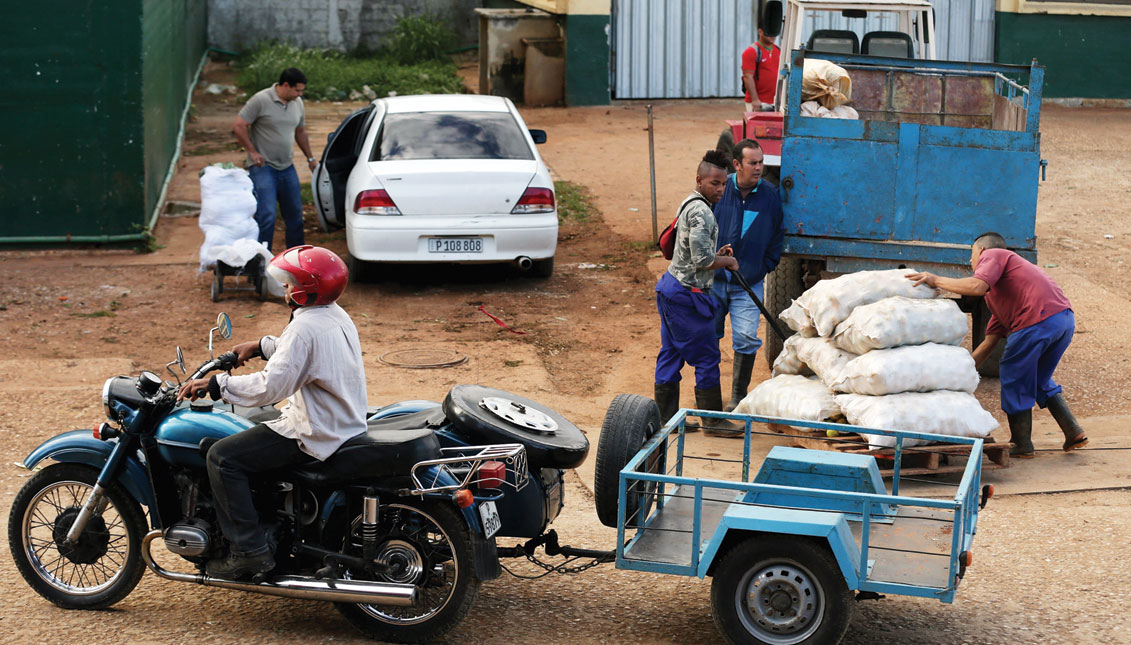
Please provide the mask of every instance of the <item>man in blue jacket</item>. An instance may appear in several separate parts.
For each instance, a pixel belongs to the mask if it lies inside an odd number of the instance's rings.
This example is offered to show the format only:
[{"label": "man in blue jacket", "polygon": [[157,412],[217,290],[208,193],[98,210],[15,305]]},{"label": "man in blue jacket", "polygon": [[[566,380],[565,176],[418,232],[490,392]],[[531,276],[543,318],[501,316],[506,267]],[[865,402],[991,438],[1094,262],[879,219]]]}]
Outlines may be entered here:
[{"label": "man in blue jacket", "polygon": [[[736,170],[728,179],[724,193],[713,209],[719,227],[718,246],[731,245],[743,276],[759,298],[763,298],[763,277],[775,269],[780,260],[784,234],[780,196],[775,187],[763,180],[763,153],[757,141],[745,139],[735,145],[733,162]],[[734,356],[731,400],[725,407],[725,411],[732,411],[746,395],[756,354],[762,343],[758,333],[760,315],[757,306],[736,280],[725,270],[718,270],[711,292],[720,304],[715,317],[716,336],[721,340],[724,336],[726,315],[730,313]]]}]

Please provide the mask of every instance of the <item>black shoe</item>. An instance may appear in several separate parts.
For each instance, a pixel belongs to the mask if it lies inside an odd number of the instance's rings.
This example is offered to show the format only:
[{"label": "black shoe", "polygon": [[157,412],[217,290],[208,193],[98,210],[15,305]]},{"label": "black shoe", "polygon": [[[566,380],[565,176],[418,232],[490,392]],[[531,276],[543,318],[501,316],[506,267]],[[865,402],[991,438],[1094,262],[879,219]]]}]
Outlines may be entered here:
[{"label": "black shoe", "polygon": [[1010,451],[1010,455],[1015,458],[1028,459],[1035,457],[1035,450],[1031,440],[1032,426],[1032,410],[1027,410],[1023,412],[1007,415],[1011,436],[1009,441],[1015,445]]},{"label": "black shoe", "polygon": [[230,554],[225,557],[212,559],[207,562],[205,569],[207,575],[218,579],[235,580],[271,572],[275,567],[275,561],[270,551],[266,551],[260,554],[249,556],[242,556],[234,554]]},{"label": "black shoe", "polygon": [[732,390],[731,399],[723,410],[728,412],[733,411],[746,396],[750,383],[752,371],[755,361],[756,354],[747,354],[735,353],[734,358],[732,382]]},{"label": "black shoe", "polygon": [[[673,383],[656,383],[654,386],[654,396],[660,412],[661,423],[666,425],[671,418],[678,412],[679,406],[680,383],[678,381]],[[686,429],[691,432],[691,427]]]},{"label": "black shoe", "polygon": [[1088,439],[1084,431],[1077,421],[1069,408],[1062,394],[1059,393],[1047,399],[1047,407],[1061,429],[1065,437],[1062,449],[1067,452],[1087,445]]},{"label": "black shoe", "polygon": [[[704,433],[708,435],[731,438],[743,438],[745,434],[745,426],[732,420],[719,418],[699,417],[700,426]],[[706,389],[695,388],[696,407],[701,410],[722,411],[722,405],[721,386],[716,385],[715,387]]]}]

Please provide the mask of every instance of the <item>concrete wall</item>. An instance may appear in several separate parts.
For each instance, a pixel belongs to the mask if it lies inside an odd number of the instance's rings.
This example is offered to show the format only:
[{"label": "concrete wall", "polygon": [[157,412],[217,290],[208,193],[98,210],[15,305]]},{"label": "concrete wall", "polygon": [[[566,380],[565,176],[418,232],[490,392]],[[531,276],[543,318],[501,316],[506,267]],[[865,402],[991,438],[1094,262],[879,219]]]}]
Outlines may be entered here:
[{"label": "concrete wall", "polygon": [[373,50],[381,48],[400,18],[424,14],[436,15],[446,20],[459,36],[459,42],[452,43],[453,48],[476,43],[479,30],[473,9],[482,5],[481,0],[208,0],[208,40],[213,47],[236,51],[248,50],[263,40],[277,40],[305,48],[328,48],[346,51],[362,48]]}]

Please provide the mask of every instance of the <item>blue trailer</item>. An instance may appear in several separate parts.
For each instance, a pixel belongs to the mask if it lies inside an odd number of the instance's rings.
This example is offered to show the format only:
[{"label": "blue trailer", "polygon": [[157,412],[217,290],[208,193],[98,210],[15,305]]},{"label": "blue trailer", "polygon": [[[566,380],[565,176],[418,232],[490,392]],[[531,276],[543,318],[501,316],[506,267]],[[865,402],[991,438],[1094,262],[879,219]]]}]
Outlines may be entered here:
[{"label": "blue trailer", "polygon": [[[978,234],[993,230],[1003,235],[1009,248],[1035,263],[1037,186],[1047,163],[1040,158],[1039,122],[1044,69],[1035,63],[1025,66],[880,57],[799,50],[793,51],[786,84],[779,190],[783,201],[785,235],[781,265],[766,279],[766,306],[774,316],[788,307],[792,300],[822,277],[861,270],[909,267],[955,277],[970,275],[970,244]],[[803,70],[807,54],[829,61],[845,69],[852,80],[852,106],[858,111],[859,120],[801,116]],[[979,299],[962,302],[963,309],[974,314],[975,346],[981,339],[989,315]],[[772,364],[783,344],[772,333],[767,340],[767,358]]]},{"label": "blue trailer", "polygon": [[[970,563],[979,510],[992,494],[992,487],[981,485],[982,439],[938,435],[728,413],[682,409],[664,427],[657,427],[620,471],[616,486],[617,568],[713,579],[711,593],[712,613],[719,630],[731,643],[838,643],[849,626],[855,601],[896,594],[952,601]],[[771,423],[812,429],[860,431],[894,437],[896,457],[890,492],[881,478],[874,456],[774,446],[755,473],[751,467],[751,438]],[[954,496],[946,500],[914,497],[901,494],[900,456],[916,448],[904,445],[912,438],[967,447],[967,462]],[[741,461],[697,452],[685,433],[686,416],[734,419],[746,425]],[[621,409],[634,408],[638,413],[607,416],[601,437],[640,437],[639,428],[659,419],[650,400],[632,395],[619,395]],[[706,458],[717,464],[734,461],[735,477],[695,476],[688,472],[689,463]],[[599,516],[604,492],[599,478],[596,489]],[[598,451],[598,477],[605,466]]]}]

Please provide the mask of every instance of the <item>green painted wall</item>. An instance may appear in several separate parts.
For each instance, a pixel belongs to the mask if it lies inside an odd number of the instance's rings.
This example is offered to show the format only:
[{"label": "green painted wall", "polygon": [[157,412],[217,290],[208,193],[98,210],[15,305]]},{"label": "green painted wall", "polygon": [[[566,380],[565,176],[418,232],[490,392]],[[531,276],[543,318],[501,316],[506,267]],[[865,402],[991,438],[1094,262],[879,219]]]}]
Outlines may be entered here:
[{"label": "green painted wall", "polygon": [[1002,63],[1029,64],[1034,57],[1046,68],[1044,97],[1131,98],[1131,18],[1104,16],[1037,14],[997,12],[995,18],[995,61]]},{"label": "green painted wall", "polygon": [[111,2],[75,2],[68,0],[48,0],[37,3],[21,3],[6,7],[0,26],[0,74],[5,80],[5,92],[0,93],[0,201],[6,210],[0,221],[0,242],[39,238],[91,237],[137,235],[147,223],[175,148],[180,115],[205,44],[205,3],[187,0],[115,0]]},{"label": "green painted wall", "polygon": [[141,44],[142,56],[145,186],[145,214],[150,213],[156,207],[167,172],[178,142],[181,115],[190,96],[196,72],[206,48],[206,3],[195,0],[142,0]]},{"label": "green painted wall", "polygon": [[588,105],[606,105],[610,103],[610,45],[610,15],[572,15],[563,16],[566,48],[565,81],[566,104],[571,106]]}]

